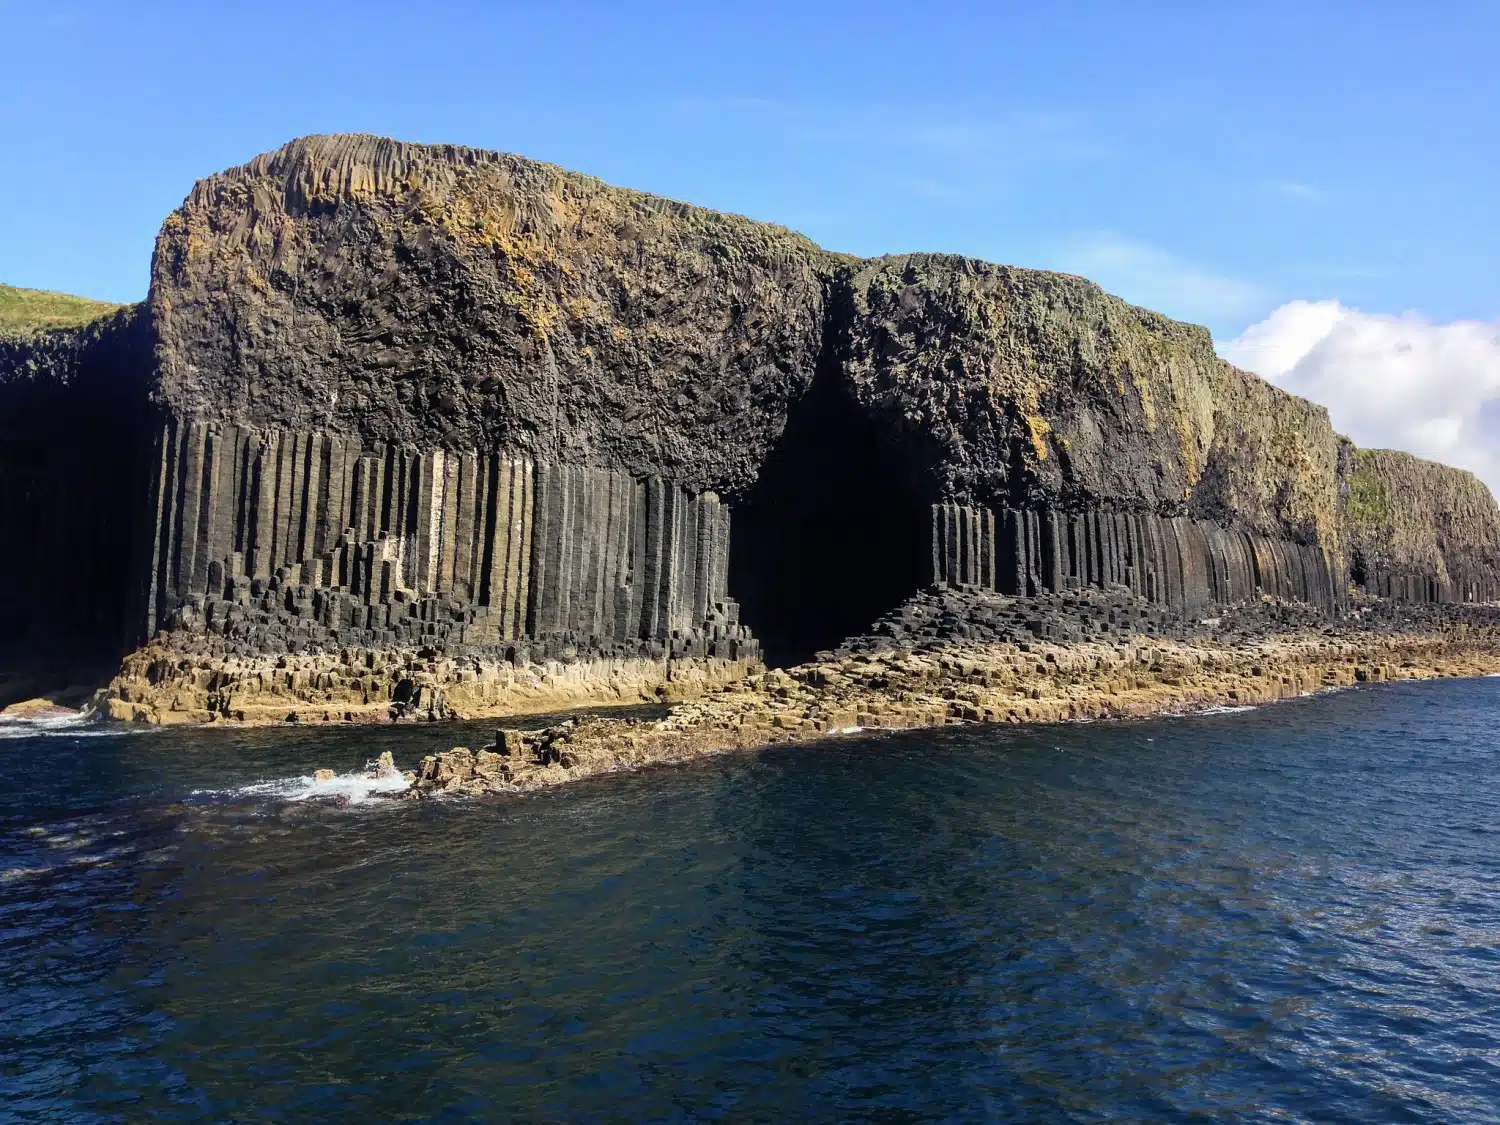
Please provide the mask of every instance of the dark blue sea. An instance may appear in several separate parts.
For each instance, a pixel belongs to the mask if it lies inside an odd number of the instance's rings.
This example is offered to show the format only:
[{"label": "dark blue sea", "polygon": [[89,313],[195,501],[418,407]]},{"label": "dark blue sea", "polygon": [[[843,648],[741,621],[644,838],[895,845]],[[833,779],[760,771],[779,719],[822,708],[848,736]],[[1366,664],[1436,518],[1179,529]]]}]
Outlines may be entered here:
[{"label": "dark blue sea", "polygon": [[351,772],[386,748],[409,766],[424,752],[480,737],[457,728],[108,733],[89,727],[0,726],[0,1120],[8,1122],[698,1122],[1476,1122],[1500,1120],[1500,679],[1375,686],[1247,711],[1145,722],[846,736],[816,748],[739,753],[507,799],[395,803],[365,794],[352,778],[315,787],[305,776],[322,764]]}]

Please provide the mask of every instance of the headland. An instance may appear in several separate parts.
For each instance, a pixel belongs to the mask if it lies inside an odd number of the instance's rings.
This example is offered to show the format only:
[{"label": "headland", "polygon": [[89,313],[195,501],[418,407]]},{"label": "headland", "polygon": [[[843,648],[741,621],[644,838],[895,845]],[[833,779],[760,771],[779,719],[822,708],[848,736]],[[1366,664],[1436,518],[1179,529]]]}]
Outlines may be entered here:
[{"label": "headland", "polygon": [[1217,358],[1206,330],[1130,305],[1082,278],[930,253],[857,260],[780,227],[632,191],[514,155],[361,136],[308,137],[196,184],[159,233],[147,301],[73,327],[38,321],[0,333],[0,606],[8,667],[34,670],[0,685],[0,705],[90,680],[99,714],[138,723],[380,722],[492,717],[642,701],[679,705],[653,724],[589,722],[495,744],[497,785],[868,727],[1100,718],[1267,700],[1362,680],[1500,669],[1500,512],[1473,475],[1396,452],[1361,450],[1333,430],[1325,411]]}]

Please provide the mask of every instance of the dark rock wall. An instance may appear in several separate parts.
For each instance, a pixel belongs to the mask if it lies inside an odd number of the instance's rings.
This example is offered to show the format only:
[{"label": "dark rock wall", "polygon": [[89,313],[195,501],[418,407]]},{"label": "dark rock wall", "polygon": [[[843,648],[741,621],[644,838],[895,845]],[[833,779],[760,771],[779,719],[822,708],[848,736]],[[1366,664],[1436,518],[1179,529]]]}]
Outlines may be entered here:
[{"label": "dark rock wall", "polygon": [[141,311],[132,307],[85,328],[49,331],[19,338],[0,337],[0,645],[29,649],[60,647],[117,654],[135,640],[126,623],[143,611],[136,597],[144,559],[149,553],[145,532],[144,468],[149,441],[144,438],[150,341]]},{"label": "dark rock wall", "polygon": [[869,260],[855,267],[835,297],[845,375],[856,398],[889,431],[926,480],[931,499],[999,508],[1080,510],[1096,507],[1151,511],[1165,517],[1190,515],[1239,529],[1340,550],[1337,468],[1340,442],[1324,411],[1218,359],[1207,331],[1125,303],[1085,279],[944,255],[914,254]]},{"label": "dark rock wall", "polygon": [[1500,513],[1488,488],[1470,473],[1389,450],[1359,450],[1350,445],[1344,450],[1344,522],[1349,540],[1348,552],[1355,581],[1372,594],[1412,601],[1483,602],[1500,599]]},{"label": "dark rock wall", "polygon": [[1229,529],[1209,521],[1136,512],[1093,509],[1070,513],[1047,510],[992,510],[980,507],[943,504],[931,507],[931,581],[990,589],[1011,595],[1034,596],[1046,592],[1120,586],[1185,616],[1266,596],[1303,601],[1332,614],[1347,607],[1347,585],[1337,558],[1318,546]]},{"label": "dark rock wall", "polygon": [[605,185],[596,179],[514,156],[451,146],[423,146],[364,136],[310,137],[200,182],[163,227],[154,261],[150,304],[158,332],[159,399],[176,416],[297,432],[318,429],[414,447],[492,449],[675,479],[692,492],[737,490],[749,484],[815,369],[823,327],[822,252],[806,239],[781,228]]},{"label": "dark rock wall", "polygon": [[[1340,610],[1349,574],[1369,591],[1407,599],[1482,600],[1500,596],[1500,514],[1472,477],[1406,457],[1357,451],[1332,430],[1325,411],[1218,360],[1206,331],[1127,304],[1080,278],[925,253],[862,261],[826,252],[784,228],[687,206],[502,153],[347,136],[305,138],[198,184],[158,237],[149,303],[84,330],[0,342],[0,537],[0,618],[13,634],[62,627],[135,640],[169,626],[234,651],[398,643],[565,655],[753,651],[730,592],[787,659],[834,643],[934,579],[1028,594],[1118,583],[1183,613],[1270,593]],[[731,559],[729,505],[741,515]]]},{"label": "dark rock wall", "polygon": [[735,604],[726,596],[730,513],[714,493],[691,494],[669,481],[503,454],[363,445],[337,434],[259,430],[222,423],[170,423],[159,434],[154,499],[156,536],[149,601],[150,628],[205,629],[248,651],[335,645],[437,644],[451,652],[522,647],[525,651],[607,655],[749,655],[754,646],[737,626]]}]

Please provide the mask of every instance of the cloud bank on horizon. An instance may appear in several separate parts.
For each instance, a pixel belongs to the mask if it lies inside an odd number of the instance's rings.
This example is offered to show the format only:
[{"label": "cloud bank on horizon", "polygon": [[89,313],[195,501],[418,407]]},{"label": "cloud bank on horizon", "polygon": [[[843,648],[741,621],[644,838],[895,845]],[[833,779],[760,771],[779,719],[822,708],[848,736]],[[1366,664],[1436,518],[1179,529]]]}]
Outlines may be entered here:
[{"label": "cloud bank on horizon", "polygon": [[1500,496],[1500,322],[1464,321],[1440,324],[1414,313],[1395,315],[1365,313],[1334,300],[1296,300],[1284,304],[1234,338],[1216,343],[1219,354],[1231,363],[1259,374],[1276,385],[1327,407],[1335,427],[1363,448],[1393,448],[1472,471]]}]

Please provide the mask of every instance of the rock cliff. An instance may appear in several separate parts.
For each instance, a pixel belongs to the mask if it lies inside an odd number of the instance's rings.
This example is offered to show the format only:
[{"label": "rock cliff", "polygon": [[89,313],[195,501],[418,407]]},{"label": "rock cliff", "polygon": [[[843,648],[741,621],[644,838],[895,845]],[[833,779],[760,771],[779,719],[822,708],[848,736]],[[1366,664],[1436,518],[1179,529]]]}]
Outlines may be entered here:
[{"label": "rock cliff", "polygon": [[1347,530],[1351,570],[1356,581],[1377,595],[1422,601],[1490,602],[1500,596],[1495,560],[1500,559],[1500,513],[1488,488],[1470,473],[1394,451],[1349,448],[1344,451],[1344,525]]},{"label": "rock cliff", "polygon": [[141,436],[149,430],[146,402],[150,379],[150,330],[142,309],[133,306],[81,327],[0,336],[0,650],[14,647],[34,657],[39,647],[78,644],[108,652],[139,638],[143,609],[132,581],[151,551]]},{"label": "rock cliff", "polygon": [[[1487,491],[1473,477],[1397,454],[1359,452],[1332,430],[1326,412],[1216,358],[1208,332],[1127,304],[1081,278],[924,253],[866,260],[831,253],[782,228],[630,191],[517,156],[360,136],[308,137],[199,183],[161,229],[147,304],[87,328],[0,341],[0,527],[8,543],[0,610],[31,623],[57,616],[134,645],[154,635],[151,704],[174,681],[232,711],[215,668],[270,687],[254,666],[292,654],[364,652],[368,666],[533,666],[594,660],[630,666],[634,694],[689,668],[752,667],[761,649],[780,662],[833,646],[935,581],[1025,597],[1113,587],[1186,619],[1267,594],[1343,613],[1351,580],[1386,598],[1482,602],[1500,594],[1500,521]],[[378,703],[395,691],[356,670],[344,695]],[[172,672],[161,652],[192,656]]]},{"label": "rock cliff", "polygon": [[1189,515],[1337,549],[1337,439],[1324,411],[1217,359],[1208,331],[1130,305],[1081,278],[939,255],[905,255],[862,263],[850,274],[844,371],[856,398],[927,473],[944,500],[992,507],[1085,509],[1101,506],[1175,516]]},{"label": "rock cliff", "polygon": [[199,183],[162,228],[154,260],[150,304],[156,329],[161,402],[179,416],[291,432],[321,429],[414,447],[489,449],[670,477],[692,491],[748,485],[812,374],[823,336],[821,251],[793,232],[623,189],[520,157],[449,146],[424,146],[362,136],[307,138]]}]

